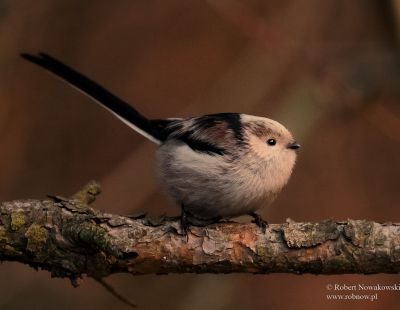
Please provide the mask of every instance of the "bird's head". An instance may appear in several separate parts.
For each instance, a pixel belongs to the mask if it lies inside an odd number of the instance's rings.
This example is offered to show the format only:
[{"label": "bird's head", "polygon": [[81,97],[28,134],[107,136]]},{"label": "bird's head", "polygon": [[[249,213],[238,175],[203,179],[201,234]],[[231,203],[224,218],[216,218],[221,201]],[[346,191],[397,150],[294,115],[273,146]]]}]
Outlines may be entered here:
[{"label": "bird's head", "polygon": [[260,167],[265,167],[270,175],[274,177],[277,181],[281,180],[282,181],[277,183],[286,183],[291,173],[296,160],[297,150],[300,146],[295,140],[293,136],[283,125],[276,121],[267,118],[241,114],[241,121],[244,129],[244,133],[249,149],[249,156],[253,157],[252,162],[257,163],[257,160]]}]

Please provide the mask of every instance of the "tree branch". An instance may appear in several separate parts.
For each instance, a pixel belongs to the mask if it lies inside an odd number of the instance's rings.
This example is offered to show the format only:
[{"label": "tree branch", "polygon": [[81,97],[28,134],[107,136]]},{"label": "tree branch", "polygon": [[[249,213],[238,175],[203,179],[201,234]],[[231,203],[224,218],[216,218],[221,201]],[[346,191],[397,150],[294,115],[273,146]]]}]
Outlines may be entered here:
[{"label": "tree branch", "polygon": [[265,234],[253,223],[219,223],[204,227],[191,227],[187,237],[180,235],[179,221],[171,218],[151,219],[140,216],[134,218],[102,213],[87,206],[100,191],[97,183],[91,183],[70,199],[57,196],[49,200],[19,200],[2,203],[0,207],[0,261],[17,261],[34,267],[51,271],[52,276],[75,279],[84,274],[99,279],[113,273],[126,272],[136,275],[140,274],[191,273],[231,273],[236,272],[259,273],[304,273],[327,274],[362,273],[398,273],[400,269],[400,224],[386,223],[382,224],[364,220],[349,220],[342,222],[328,220],[318,223],[299,223],[289,220],[283,224],[270,224]]}]

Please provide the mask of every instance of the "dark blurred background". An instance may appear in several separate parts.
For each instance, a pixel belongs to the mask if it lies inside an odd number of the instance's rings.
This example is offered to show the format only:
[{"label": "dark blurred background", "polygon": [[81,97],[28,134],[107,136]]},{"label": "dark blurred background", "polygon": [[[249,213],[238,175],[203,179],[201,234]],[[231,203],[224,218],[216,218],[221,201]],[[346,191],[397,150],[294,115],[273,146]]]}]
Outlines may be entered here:
[{"label": "dark blurred background", "polygon": [[[168,0],[85,1],[71,0],[9,1],[1,0],[0,5],[0,201],[23,198],[41,198],[50,193],[68,196],[91,179],[100,180],[104,191],[94,207],[110,212],[124,214],[141,211],[156,215],[164,213],[178,214],[179,210],[161,191],[153,169],[155,145],[137,134],[78,92],[18,57],[19,52],[44,51],[62,60],[98,81],[148,116],[154,118],[191,116],[220,112],[240,112],[273,118],[285,124],[302,144],[297,166],[289,184],[273,206],[261,214],[272,223],[281,223],[288,217],[298,221],[316,221],[328,218],[339,219],[349,218],[399,222],[400,130],[399,46],[400,1],[291,0],[205,1]],[[396,275],[342,276],[280,275],[179,275],[134,277],[122,274],[107,278],[122,294],[133,299],[144,309],[306,309],[319,308],[394,309],[400,302],[400,292],[380,292],[378,301],[331,302],[326,300],[326,284],[331,283],[395,284],[400,282]],[[93,280],[87,279],[75,290],[67,280],[51,279],[48,273],[14,263],[5,263],[0,266],[0,309],[110,309],[128,309]]]}]

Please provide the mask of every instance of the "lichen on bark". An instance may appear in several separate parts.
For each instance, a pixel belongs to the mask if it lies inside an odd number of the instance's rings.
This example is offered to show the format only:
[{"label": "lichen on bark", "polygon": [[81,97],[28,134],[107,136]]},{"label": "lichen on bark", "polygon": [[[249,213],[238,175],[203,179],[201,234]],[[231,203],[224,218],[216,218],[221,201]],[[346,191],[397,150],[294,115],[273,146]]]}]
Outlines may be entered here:
[{"label": "lichen on bark", "polygon": [[33,223],[27,230],[25,234],[25,236],[27,240],[27,245],[26,247],[28,251],[32,252],[36,252],[41,250],[44,246],[47,240],[48,233],[47,230],[43,227],[35,223]]}]

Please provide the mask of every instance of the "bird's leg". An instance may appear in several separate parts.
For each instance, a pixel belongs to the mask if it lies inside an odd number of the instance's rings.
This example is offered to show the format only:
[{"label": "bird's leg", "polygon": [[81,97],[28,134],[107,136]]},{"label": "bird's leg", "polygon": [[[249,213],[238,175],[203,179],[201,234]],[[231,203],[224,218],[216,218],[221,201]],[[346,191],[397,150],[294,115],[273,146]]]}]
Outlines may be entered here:
[{"label": "bird's leg", "polygon": [[189,229],[190,223],[188,219],[188,215],[186,211],[185,210],[183,203],[182,205],[182,211],[180,219],[181,227],[183,234],[187,236],[188,231]]},{"label": "bird's leg", "polygon": [[259,227],[261,228],[264,233],[265,233],[266,229],[268,226],[268,225],[267,221],[263,220],[261,216],[258,214],[254,212],[251,212],[247,214],[252,217],[253,217],[252,223],[254,223]]},{"label": "bird's leg", "polygon": [[181,227],[182,230],[184,235],[187,235],[187,233],[190,229],[190,226],[200,227],[204,227],[208,225],[214,224],[220,222],[221,218],[222,217],[216,217],[208,219],[201,219],[196,217],[191,213],[185,209],[184,205],[182,203],[182,212],[180,217]]}]

